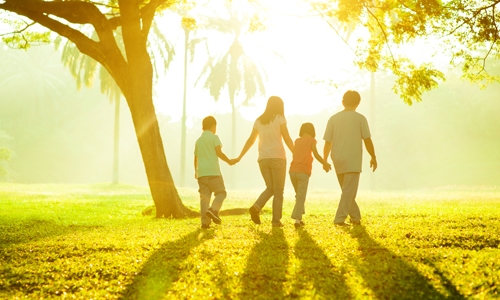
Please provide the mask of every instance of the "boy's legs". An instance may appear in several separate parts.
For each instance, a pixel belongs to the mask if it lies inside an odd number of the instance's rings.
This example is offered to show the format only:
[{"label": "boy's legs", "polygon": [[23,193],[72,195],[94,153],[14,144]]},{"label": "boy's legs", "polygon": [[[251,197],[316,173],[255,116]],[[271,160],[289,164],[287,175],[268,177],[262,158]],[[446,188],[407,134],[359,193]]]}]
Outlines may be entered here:
[{"label": "boy's legs", "polygon": [[338,180],[342,190],[341,198],[339,204],[336,214],[335,218],[334,223],[340,223],[344,222],[348,215],[350,217],[352,222],[359,222],[361,218],[360,211],[358,206],[355,200],[359,183],[360,173],[345,173],[343,174],[337,174]]},{"label": "boy's legs", "polygon": [[309,179],[309,175],[304,173],[300,173],[290,172],[290,176],[292,180],[296,194],[295,198],[296,202],[292,213],[291,218],[298,220],[302,220],[302,215],[305,214],[305,202],[307,191]]},{"label": "boy's legs", "polygon": [[210,208],[211,208],[218,213],[219,213],[220,210],[225,199],[227,195],[225,188],[224,182],[222,176],[212,176],[208,177],[208,186],[211,192],[213,192],[215,197]]},{"label": "boy's legs", "polygon": [[200,202],[201,224],[204,225],[210,225],[211,221],[211,219],[205,215],[207,211],[210,206],[210,200],[212,193],[211,189],[210,189],[208,184],[209,180],[209,177],[203,176],[205,177],[199,177],[198,179],[200,198]]}]

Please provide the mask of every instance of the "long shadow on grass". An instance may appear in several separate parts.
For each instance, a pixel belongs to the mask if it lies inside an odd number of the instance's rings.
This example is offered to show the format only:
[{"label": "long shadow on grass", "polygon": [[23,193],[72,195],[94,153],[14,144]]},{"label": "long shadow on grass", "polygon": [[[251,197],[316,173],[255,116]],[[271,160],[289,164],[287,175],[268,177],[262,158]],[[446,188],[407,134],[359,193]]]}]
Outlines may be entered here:
[{"label": "long shadow on grass", "polygon": [[447,299],[451,296],[455,299],[464,299],[464,297],[458,293],[456,288],[449,285],[443,287],[448,290],[448,295],[441,294],[429,281],[429,279],[422,275],[418,270],[403,259],[374,240],[367,232],[363,226],[357,226],[349,232],[352,237],[358,239],[360,253],[362,258],[352,257],[351,262],[356,268],[358,273],[364,278],[365,283],[372,291],[376,298],[381,299]]},{"label": "long shadow on grass", "polygon": [[63,235],[74,232],[90,230],[101,227],[101,226],[70,225],[63,225],[51,220],[44,220],[32,219],[27,221],[8,223],[0,223],[0,247],[7,247],[11,245],[32,242],[44,238]]},{"label": "long shadow on grass", "polygon": [[334,267],[328,257],[306,230],[303,229],[298,231],[299,237],[294,249],[294,254],[300,261],[300,270],[297,272],[298,276],[293,288],[291,296],[297,298],[302,296],[300,291],[310,289],[312,285],[315,290],[315,295],[322,299],[352,299],[350,291],[345,282],[345,279],[339,270]]},{"label": "long shadow on grass", "polygon": [[213,232],[209,230],[205,231],[198,229],[177,240],[170,242],[164,244],[150,256],[132,282],[126,289],[121,298],[122,299],[156,299],[165,298],[172,284],[178,280],[182,271],[182,263],[189,257],[191,250],[209,239],[213,238]]},{"label": "long shadow on grass", "polygon": [[282,229],[280,228],[273,228],[270,234],[256,231],[260,240],[254,247],[249,255],[244,273],[242,276],[242,289],[238,297],[240,299],[281,299],[285,298],[284,284],[286,281],[286,276],[289,259],[289,248]]}]

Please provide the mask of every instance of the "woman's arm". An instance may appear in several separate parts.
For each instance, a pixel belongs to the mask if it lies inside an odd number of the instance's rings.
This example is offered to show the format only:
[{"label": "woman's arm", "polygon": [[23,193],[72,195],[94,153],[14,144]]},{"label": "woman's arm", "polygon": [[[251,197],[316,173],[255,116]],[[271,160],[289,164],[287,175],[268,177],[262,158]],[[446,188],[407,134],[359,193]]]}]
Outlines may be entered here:
[{"label": "woman's arm", "polygon": [[293,154],[294,146],[292,139],[290,137],[289,132],[287,128],[286,124],[282,124],[281,126],[280,124],[280,131],[283,139],[285,143]]},{"label": "woman's arm", "polygon": [[240,154],[236,160],[239,162],[241,159],[248,151],[254,143],[258,136],[258,131],[254,128],[253,128],[251,133],[244,146]]}]

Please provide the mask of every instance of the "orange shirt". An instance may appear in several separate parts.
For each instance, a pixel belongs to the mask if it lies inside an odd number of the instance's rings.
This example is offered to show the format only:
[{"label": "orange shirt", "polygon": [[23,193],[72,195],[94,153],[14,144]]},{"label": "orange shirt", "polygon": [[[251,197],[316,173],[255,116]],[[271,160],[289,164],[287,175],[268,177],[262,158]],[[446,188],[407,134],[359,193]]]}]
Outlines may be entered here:
[{"label": "orange shirt", "polygon": [[293,158],[290,167],[290,172],[307,173],[310,177],[312,170],[312,164],[313,160],[312,149],[312,145],[314,145],[318,142],[313,138],[309,136],[305,137],[301,137],[295,140],[294,150],[293,154]]}]

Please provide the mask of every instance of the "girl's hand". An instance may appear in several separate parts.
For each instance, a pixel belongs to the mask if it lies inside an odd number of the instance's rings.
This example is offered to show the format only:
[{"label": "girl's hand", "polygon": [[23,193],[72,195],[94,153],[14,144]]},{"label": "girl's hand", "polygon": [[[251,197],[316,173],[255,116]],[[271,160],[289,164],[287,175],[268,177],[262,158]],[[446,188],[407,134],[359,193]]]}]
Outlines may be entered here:
[{"label": "girl's hand", "polygon": [[323,164],[323,169],[327,172],[328,172],[332,169],[330,164],[326,162]]}]

